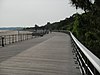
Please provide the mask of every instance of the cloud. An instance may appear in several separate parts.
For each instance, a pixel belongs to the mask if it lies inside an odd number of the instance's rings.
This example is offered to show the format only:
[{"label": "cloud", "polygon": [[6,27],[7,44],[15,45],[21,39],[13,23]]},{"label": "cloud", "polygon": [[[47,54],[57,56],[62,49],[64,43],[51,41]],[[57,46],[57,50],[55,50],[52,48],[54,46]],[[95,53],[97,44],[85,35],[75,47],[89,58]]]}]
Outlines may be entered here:
[{"label": "cloud", "polygon": [[[70,16],[71,15],[76,12],[75,8],[71,7],[70,3],[69,5],[69,0],[3,0],[1,4],[0,11],[0,26],[32,26],[36,24],[42,25],[49,21],[52,22],[59,21],[57,20],[63,19]],[[81,10],[80,12],[82,12]]]}]

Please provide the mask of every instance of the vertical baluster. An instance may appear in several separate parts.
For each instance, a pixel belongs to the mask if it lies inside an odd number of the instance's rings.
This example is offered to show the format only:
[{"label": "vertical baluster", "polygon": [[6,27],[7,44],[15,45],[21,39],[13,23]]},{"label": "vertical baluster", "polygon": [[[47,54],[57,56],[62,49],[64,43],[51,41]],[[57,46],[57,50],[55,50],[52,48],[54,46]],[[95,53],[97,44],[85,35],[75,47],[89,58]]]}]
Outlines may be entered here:
[{"label": "vertical baluster", "polygon": [[4,36],[2,36],[2,47],[4,47]]},{"label": "vertical baluster", "polygon": [[7,44],[9,44],[9,40],[8,42],[9,36],[7,34]]},{"label": "vertical baluster", "polygon": [[23,33],[22,35],[22,42],[23,40]]},{"label": "vertical baluster", "polygon": [[24,33],[23,35],[23,42],[24,40]]},{"label": "vertical baluster", "polygon": [[5,43],[4,43],[6,46],[6,34],[4,37]]},{"label": "vertical baluster", "polygon": [[26,34],[27,38],[28,41],[28,34]]},{"label": "vertical baluster", "polygon": [[12,34],[12,43],[14,43],[14,38]]},{"label": "vertical baluster", "polygon": [[25,39],[25,33],[24,35],[24,41]]},{"label": "vertical baluster", "polygon": [[15,42],[17,42],[17,37],[15,33]]},{"label": "vertical baluster", "polygon": [[18,38],[18,42],[19,40],[19,34],[17,36]]},{"label": "vertical baluster", "polygon": [[22,42],[22,33],[20,36]]},{"label": "vertical baluster", "polygon": [[9,36],[9,45],[10,43],[10,34]]},{"label": "vertical baluster", "polygon": [[14,41],[15,44],[15,35],[13,35]]},{"label": "vertical baluster", "polygon": [[19,41],[21,41],[20,34],[19,35]]},{"label": "vertical baluster", "polygon": [[0,35],[0,47],[2,44],[2,39]]},{"label": "vertical baluster", "polygon": [[87,75],[89,75],[88,64],[89,66],[88,61],[88,59],[86,57],[86,65],[87,63],[86,67],[86,71]]}]

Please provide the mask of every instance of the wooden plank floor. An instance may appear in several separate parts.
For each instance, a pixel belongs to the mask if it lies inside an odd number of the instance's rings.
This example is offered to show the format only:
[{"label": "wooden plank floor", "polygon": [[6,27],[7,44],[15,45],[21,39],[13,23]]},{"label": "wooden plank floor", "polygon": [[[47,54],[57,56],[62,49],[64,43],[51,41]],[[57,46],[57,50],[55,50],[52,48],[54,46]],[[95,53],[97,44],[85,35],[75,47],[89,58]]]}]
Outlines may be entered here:
[{"label": "wooden plank floor", "polygon": [[[42,39],[46,37],[47,39],[35,45],[25,49],[9,58],[4,60],[1,62],[0,63],[0,75],[81,75],[80,70],[75,67],[79,67],[77,66],[79,65],[75,64],[75,59],[74,61],[72,52],[71,43],[69,35],[62,33],[51,33],[53,34],[46,35],[43,37],[42,38]],[[8,50],[9,50],[9,46],[8,45],[6,48],[6,50],[8,46]],[[16,45],[15,49],[17,46],[17,44],[14,45]],[[39,42],[39,38],[37,38],[38,40]],[[31,42],[34,40],[29,41]],[[28,41],[27,45],[29,43]],[[22,44],[20,45],[25,45],[23,44]]]}]

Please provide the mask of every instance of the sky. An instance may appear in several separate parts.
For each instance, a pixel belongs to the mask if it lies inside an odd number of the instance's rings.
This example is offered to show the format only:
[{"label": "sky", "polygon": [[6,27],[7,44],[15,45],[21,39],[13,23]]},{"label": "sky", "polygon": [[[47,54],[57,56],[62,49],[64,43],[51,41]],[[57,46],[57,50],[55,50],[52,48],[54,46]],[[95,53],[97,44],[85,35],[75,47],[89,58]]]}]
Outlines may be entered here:
[{"label": "sky", "polygon": [[83,11],[81,9],[77,10],[70,4],[70,0],[0,0],[0,27],[31,27],[35,25],[35,24],[40,25],[38,26],[44,25],[48,22],[53,23],[53,22],[57,22],[71,16],[73,14],[77,12],[82,13]]}]

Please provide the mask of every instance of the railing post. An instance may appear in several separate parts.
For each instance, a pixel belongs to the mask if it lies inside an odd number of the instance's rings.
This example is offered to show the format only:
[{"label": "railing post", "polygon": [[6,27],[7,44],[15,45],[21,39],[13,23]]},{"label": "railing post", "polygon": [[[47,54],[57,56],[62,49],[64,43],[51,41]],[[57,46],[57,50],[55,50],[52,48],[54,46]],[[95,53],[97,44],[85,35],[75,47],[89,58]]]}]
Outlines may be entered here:
[{"label": "railing post", "polygon": [[23,35],[23,42],[24,40],[24,33]]},{"label": "railing post", "polygon": [[22,34],[20,35],[21,37],[21,42],[22,40]]},{"label": "railing post", "polygon": [[12,34],[12,43],[14,43],[14,38]]},{"label": "railing post", "polygon": [[28,41],[28,34],[26,34],[27,38]]},{"label": "railing post", "polygon": [[15,33],[15,42],[17,42],[17,35]]},{"label": "railing post", "polygon": [[15,42],[15,35],[13,36],[14,38],[14,44]]},{"label": "railing post", "polygon": [[4,42],[5,46],[6,44],[6,35],[3,37],[5,37]]},{"label": "railing post", "polygon": [[23,40],[26,40],[24,39],[25,37],[23,33],[23,35]]},{"label": "railing post", "polygon": [[86,57],[86,65],[87,63],[86,68],[86,74],[89,75],[88,66],[88,64],[89,66],[88,61]]},{"label": "railing post", "polygon": [[4,47],[4,37],[2,37],[2,47]]},{"label": "railing post", "polygon": [[19,35],[17,33],[17,43],[19,40]]},{"label": "railing post", "polygon": [[32,33],[31,36],[33,39]]},{"label": "railing post", "polygon": [[10,40],[10,34],[9,37],[9,45],[11,43]]}]

